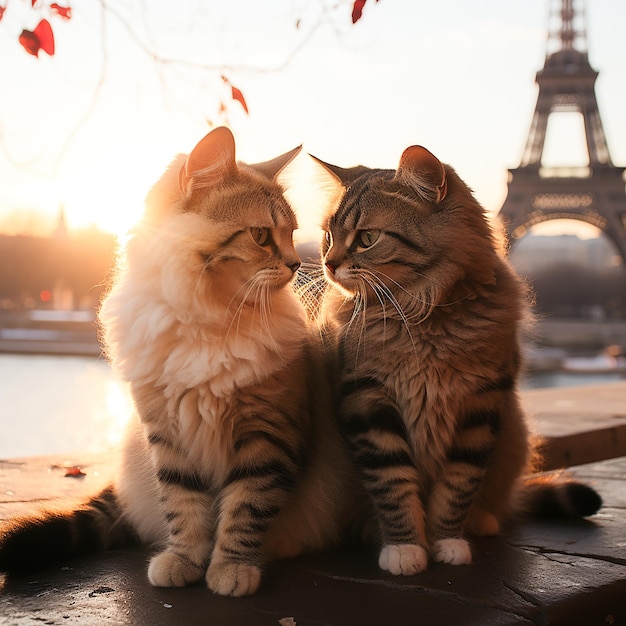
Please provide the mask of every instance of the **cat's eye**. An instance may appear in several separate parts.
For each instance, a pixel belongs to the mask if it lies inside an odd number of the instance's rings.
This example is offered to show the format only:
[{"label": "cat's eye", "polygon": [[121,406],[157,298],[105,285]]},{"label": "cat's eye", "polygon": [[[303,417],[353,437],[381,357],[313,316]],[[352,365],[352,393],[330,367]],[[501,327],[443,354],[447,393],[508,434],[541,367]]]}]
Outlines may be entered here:
[{"label": "cat's eye", "polygon": [[380,236],[381,231],[377,229],[371,229],[367,230],[363,230],[358,232],[357,239],[358,245],[363,248],[368,248],[374,245],[378,240]]},{"label": "cat's eye", "polygon": [[264,246],[268,245],[271,241],[271,236],[270,229],[265,227],[254,227],[250,229],[252,237],[256,243],[260,246]]},{"label": "cat's eye", "polygon": [[332,236],[330,232],[331,231],[325,231],[324,235],[326,244],[329,248],[332,244]]}]

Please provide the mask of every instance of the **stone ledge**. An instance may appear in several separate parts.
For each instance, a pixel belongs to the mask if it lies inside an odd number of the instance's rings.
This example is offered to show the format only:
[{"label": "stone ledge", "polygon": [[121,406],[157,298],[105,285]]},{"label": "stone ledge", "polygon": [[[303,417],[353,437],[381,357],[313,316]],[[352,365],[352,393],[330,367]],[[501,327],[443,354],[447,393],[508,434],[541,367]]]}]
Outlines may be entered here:
[{"label": "stone ledge", "polygon": [[[241,599],[214,596],[201,585],[183,589],[155,589],[146,580],[147,551],[139,550],[114,551],[88,559],[73,561],[35,576],[7,580],[0,592],[0,624],[23,626],[38,621],[49,624],[104,624],[170,626],[203,624],[255,626],[347,626],[412,626],[416,624],[537,625],[582,626],[626,623],[626,457],[571,469],[571,473],[591,482],[603,496],[606,506],[591,520],[564,523],[528,522],[517,525],[502,536],[474,541],[474,564],[460,567],[434,564],[420,576],[395,577],[378,570],[376,555],[370,549],[340,550],[280,562],[269,567],[259,594]],[[58,459],[44,458],[18,464],[0,464],[0,492],[3,517],[21,503],[17,497],[8,502],[4,490],[8,475],[15,486],[19,475],[30,467],[46,470],[46,481],[32,482],[23,494],[34,498],[37,484],[46,494],[50,483],[62,483],[65,497],[77,497],[79,493],[103,480],[107,463],[92,458],[82,479],[66,478],[60,469],[49,469]]]},{"label": "stone ledge", "polygon": [[544,458],[543,469],[548,470],[590,463],[626,455],[626,381],[620,382],[581,387],[528,390],[521,393],[522,403],[530,418],[535,430],[543,439],[542,453]]}]

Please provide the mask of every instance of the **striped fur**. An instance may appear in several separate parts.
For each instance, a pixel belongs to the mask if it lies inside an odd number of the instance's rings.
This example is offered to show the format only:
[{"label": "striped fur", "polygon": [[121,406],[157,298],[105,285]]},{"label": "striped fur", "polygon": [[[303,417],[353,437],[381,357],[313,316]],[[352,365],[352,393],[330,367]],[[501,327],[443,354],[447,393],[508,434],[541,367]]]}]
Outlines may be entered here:
[{"label": "striped fur", "polygon": [[47,512],[36,516],[13,519],[0,528],[0,570],[17,574],[25,574],[50,564],[89,554],[96,550],[101,550],[119,547],[136,542],[137,538],[132,528],[125,524],[113,486],[109,486],[96,496],[91,498],[76,510],[68,511]]},{"label": "striped fur", "polygon": [[96,500],[77,511],[23,522],[8,529],[0,545],[0,569],[15,572],[114,544],[117,525],[142,543],[159,548],[148,566],[148,578],[154,586],[183,586],[203,579],[218,594],[241,596],[257,591],[264,562],[337,543],[355,508],[356,482],[350,483],[351,466],[336,426],[317,334],[310,330],[302,307],[289,284],[300,263],[291,239],[296,220],[274,179],[298,150],[256,167],[236,163],[231,132],[222,127],[207,135],[188,157],[178,158],[148,196],[146,212],[120,260],[118,274],[100,312],[107,352],[116,370],[130,385],[136,410],[126,439],[119,481],[106,497],[112,508],[105,510]]},{"label": "striped fur", "polygon": [[[465,530],[481,534],[497,533],[502,523],[523,505],[522,475],[529,470],[533,451],[526,421],[516,392],[520,366],[519,333],[526,316],[526,291],[503,257],[482,209],[455,171],[419,146],[406,149],[397,170],[344,169],[321,163],[345,190],[337,208],[327,216],[322,254],[328,287],[322,309],[322,322],[336,361],[341,429],[377,513],[382,545],[379,562],[382,568],[397,574],[413,574],[424,570],[429,558],[458,565],[472,561]],[[599,495],[586,486],[562,489],[553,481],[526,491],[526,509],[540,503],[574,515],[592,515],[600,505]],[[585,490],[587,505],[579,508],[572,503]],[[560,489],[561,506],[552,495]]]}]

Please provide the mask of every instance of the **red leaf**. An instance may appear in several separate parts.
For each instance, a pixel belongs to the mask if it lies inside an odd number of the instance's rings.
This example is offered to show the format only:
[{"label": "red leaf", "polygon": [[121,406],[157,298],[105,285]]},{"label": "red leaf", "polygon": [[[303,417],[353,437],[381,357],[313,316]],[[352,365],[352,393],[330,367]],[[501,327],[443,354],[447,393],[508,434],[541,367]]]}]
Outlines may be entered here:
[{"label": "red leaf", "polygon": [[38,37],[32,32],[27,30],[23,30],[19,37],[19,42],[30,55],[38,56],[39,51],[40,47],[40,43]]},{"label": "red leaf", "polygon": [[54,38],[52,30],[48,21],[44,19],[37,26],[34,31],[23,30],[19,37],[19,41],[26,51],[37,57],[41,49],[49,55],[53,55],[55,51]]},{"label": "red leaf", "polygon": [[3,16],[6,9],[6,6],[0,6],[0,20],[1,20]]},{"label": "red leaf", "polygon": [[54,12],[55,12],[61,17],[67,20],[71,19],[71,7],[63,7],[56,3],[52,3],[49,8]]},{"label": "red leaf", "polygon": [[66,468],[66,472],[65,477],[80,478],[84,477],[86,475],[82,470],[81,468],[77,466],[73,466],[73,467]]},{"label": "red leaf", "polygon": [[34,7],[37,1],[38,0],[32,0],[31,6]]},{"label": "red leaf", "polygon": [[35,37],[36,35],[39,40],[40,48],[50,56],[54,55],[55,51],[55,46],[53,32],[49,23],[46,19],[42,19],[34,30]]},{"label": "red leaf", "polygon": [[239,101],[243,108],[246,113],[249,114],[249,111],[244,97],[241,91],[237,88],[231,85],[232,95],[233,100]]},{"label": "red leaf", "polygon": [[362,15],[363,9],[366,3],[366,0],[355,0],[353,5],[352,16],[352,23],[354,24],[361,19]]}]

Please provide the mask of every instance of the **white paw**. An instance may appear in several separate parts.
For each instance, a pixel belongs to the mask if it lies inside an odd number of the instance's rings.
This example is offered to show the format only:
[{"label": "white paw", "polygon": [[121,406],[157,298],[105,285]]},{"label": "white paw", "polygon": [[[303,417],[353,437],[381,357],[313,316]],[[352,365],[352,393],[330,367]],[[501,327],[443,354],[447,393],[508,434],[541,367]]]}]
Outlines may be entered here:
[{"label": "white paw", "polygon": [[256,592],[260,585],[261,575],[261,571],[259,567],[255,566],[236,564],[225,564],[223,563],[210,566],[206,574],[206,581],[209,588],[214,592],[220,595],[227,596],[234,596],[238,597],[250,595]]},{"label": "white paw", "polygon": [[448,538],[436,541],[433,546],[433,557],[435,561],[455,565],[463,565],[472,563],[472,557],[469,544],[465,539],[455,538]]},{"label": "white paw", "polygon": [[396,575],[412,575],[420,573],[426,569],[428,562],[428,556],[426,550],[420,546],[409,544],[399,544],[397,545],[385,545],[382,550],[379,557],[379,566],[384,570]]},{"label": "white paw", "polygon": [[152,557],[148,569],[148,577],[151,584],[157,587],[184,587],[201,579],[203,574],[203,569],[184,559],[177,554],[169,550],[166,550]]}]

